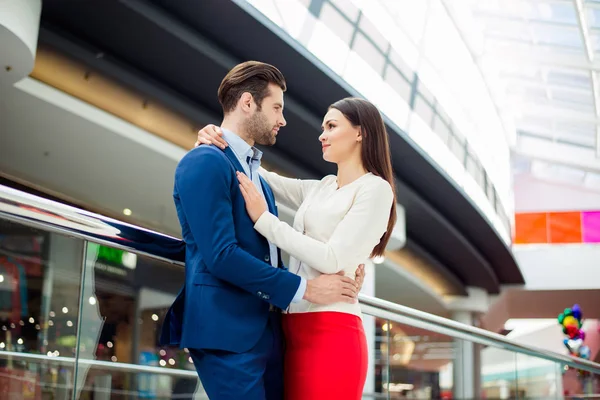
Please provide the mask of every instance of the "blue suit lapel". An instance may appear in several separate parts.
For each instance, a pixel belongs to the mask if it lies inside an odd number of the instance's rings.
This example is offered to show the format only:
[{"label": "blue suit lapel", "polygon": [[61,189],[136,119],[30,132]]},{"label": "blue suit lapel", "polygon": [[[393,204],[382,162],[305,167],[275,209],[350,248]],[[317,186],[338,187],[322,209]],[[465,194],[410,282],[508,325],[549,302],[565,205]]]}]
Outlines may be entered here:
[{"label": "blue suit lapel", "polygon": [[[266,182],[262,177],[259,177],[261,182],[262,189],[266,199],[269,211],[276,216],[278,215],[277,210],[275,204],[274,196],[270,188]],[[223,151],[232,163],[237,171],[246,174],[245,170],[243,168],[234,152],[227,146]]]},{"label": "blue suit lapel", "polygon": [[259,176],[264,195],[267,202],[268,208],[271,213],[276,216],[278,216],[277,210],[273,193],[266,181],[263,178]]},{"label": "blue suit lapel", "polygon": [[[263,189],[268,206],[269,210],[273,215],[278,216],[278,212],[275,200],[274,195],[270,187],[264,179],[260,176],[261,185]],[[277,247],[278,264],[278,268],[287,269],[283,263],[281,254],[281,250]]]}]

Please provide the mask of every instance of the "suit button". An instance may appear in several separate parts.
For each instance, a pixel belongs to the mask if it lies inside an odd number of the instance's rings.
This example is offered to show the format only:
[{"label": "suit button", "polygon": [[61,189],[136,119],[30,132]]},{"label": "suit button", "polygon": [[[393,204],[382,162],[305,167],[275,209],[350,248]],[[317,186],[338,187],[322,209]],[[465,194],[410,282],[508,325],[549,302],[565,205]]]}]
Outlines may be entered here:
[{"label": "suit button", "polygon": [[264,262],[268,262],[270,261],[270,257],[269,255],[265,255],[264,260],[266,261]]}]

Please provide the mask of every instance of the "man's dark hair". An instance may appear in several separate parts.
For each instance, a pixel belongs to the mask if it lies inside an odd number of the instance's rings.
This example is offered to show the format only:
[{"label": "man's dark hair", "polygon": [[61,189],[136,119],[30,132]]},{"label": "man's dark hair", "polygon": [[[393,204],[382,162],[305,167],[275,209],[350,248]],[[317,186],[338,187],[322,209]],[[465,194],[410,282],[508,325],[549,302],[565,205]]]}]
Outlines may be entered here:
[{"label": "man's dark hair", "polygon": [[286,89],[286,83],[283,74],[275,67],[269,64],[256,61],[248,61],[237,65],[229,71],[222,81],[218,90],[218,99],[225,113],[233,111],[238,101],[243,93],[247,92],[251,94],[260,111],[263,99],[269,95],[268,85],[271,83],[278,85],[285,93]]}]

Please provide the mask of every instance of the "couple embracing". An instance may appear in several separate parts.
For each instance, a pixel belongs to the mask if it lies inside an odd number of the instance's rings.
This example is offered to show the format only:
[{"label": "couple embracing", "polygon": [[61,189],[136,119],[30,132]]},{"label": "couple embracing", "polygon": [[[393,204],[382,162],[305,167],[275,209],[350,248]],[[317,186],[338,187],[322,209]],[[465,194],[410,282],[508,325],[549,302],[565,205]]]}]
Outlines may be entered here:
[{"label": "couple embracing", "polygon": [[[364,99],[346,98],[331,105],[324,116],[319,138],[324,160],[338,164],[338,173],[319,180],[302,180],[283,177],[260,167],[262,153],[255,145],[273,146],[280,129],[286,125],[283,112],[286,83],[280,71],[272,65],[252,61],[236,65],[222,81],[217,94],[225,115],[219,128],[210,124],[199,132],[197,146],[183,157],[175,172],[174,199],[186,247],[185,284],[166,316],[161,337],[161,343],[188,349],[208,397],[212,400],[357,400],[361,398],[367,371],[367,345],[357,298],[364,276],[363,261],[383,253],[396,220],[394,187],[388,139],[383,119],[376,107]],[[276,201],[296,211],[292,227],[278,219]],[[291,255],[289,268],[282,264],[280,249]]]}]

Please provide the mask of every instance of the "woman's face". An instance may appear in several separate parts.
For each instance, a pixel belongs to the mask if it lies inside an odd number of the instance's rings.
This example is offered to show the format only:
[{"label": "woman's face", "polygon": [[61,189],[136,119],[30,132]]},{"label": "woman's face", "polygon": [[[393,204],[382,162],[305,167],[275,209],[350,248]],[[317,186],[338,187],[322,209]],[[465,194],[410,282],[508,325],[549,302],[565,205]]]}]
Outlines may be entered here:
[{"label": "woman's face", "polygon": [[360,127],[353,126],[347,118],[337,109],[330,109],[324,117],[322,126],[323,132],[319,138],[322,144],[323,157],[327,162],[338,163],[351,158],[356,155],[360,155],[362,137],[360,133]]}]

